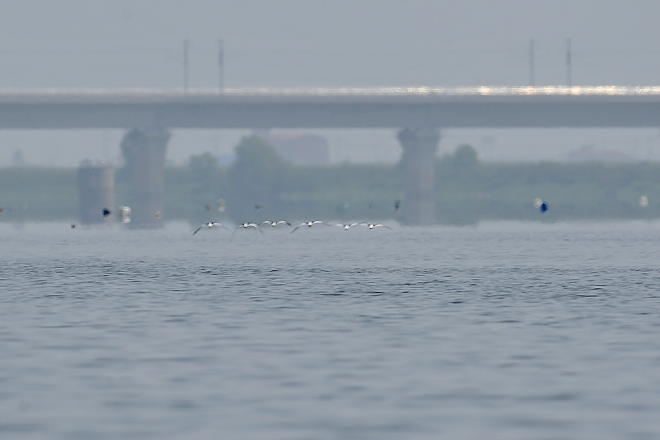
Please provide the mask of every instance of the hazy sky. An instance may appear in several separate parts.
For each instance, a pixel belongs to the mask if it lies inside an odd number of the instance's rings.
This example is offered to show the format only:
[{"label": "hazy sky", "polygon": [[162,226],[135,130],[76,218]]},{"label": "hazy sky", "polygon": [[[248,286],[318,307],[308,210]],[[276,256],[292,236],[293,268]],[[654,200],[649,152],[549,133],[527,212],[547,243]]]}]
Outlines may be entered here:
[{"label": "hazy sky", "polygon": [[[572,37],[574,84],[660,84],[660,1],[547,1],[295,0],[226,1],[210,0],[23,0],[0,3],[0,88],[93,87],[115,88],[136,87],[176,89],[182,87],[182,40],[190,38],[190,87],[216,87],[218,80],[217,39],[225,40],[225,82],[227,87],[431,85],[527,84],[529,38],[536,38],[536,84],[562,84],[565,80],[565,38]],[[56,163],[77,164],[86,150],[115,160],[119,131],[66,133],[0,133],[0,165],[6,164],[17,147],[34,163],[50,154]],[[391,133],[342,132],[328,133],[336,159],[373,159],[396,160],[398,150]],[[496,142],[481,142],[502,153],[516,156],[514,144],[519,143],[521,158],[535,158],[528,146],[538,135],[493,130],[446,132],[445,144],[496,137]],[[174,161],[203,150],[229,151],[239,132],[175,133],[169,153]],[[585,143],[601,143],[610,136],[607,131],[586,130],[572,135],[570,149]],[[656,131],[632,131],[630,136],[646,139],[658,138]],[[543,136],[551,142],[569,142],[560,131]],[[58,146],[56,151],[40,154],[46,142]],[[358,145],[382,146],[381,153]],[[548,145],[539,144],[537,150],[546,152]],[[617,130],[616,139],[628,139]]]}]

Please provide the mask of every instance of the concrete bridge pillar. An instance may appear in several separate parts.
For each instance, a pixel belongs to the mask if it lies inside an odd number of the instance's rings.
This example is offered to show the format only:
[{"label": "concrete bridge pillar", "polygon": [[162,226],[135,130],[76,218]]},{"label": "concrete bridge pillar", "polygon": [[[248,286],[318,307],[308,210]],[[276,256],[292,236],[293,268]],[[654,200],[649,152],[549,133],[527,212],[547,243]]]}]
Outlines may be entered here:
[{"label": "concrete bridge pillar", "polygon": [[166,150],[170,135],[165,129],[133,129],[126,134],[121,144],[122,151],[131,181],[132,187],[132,219],[131,226],[140,228],[149,227],[158,227],[162,225],[162,218],[164,194],[164,170]]},{"label": "concrete bridge pillar", "polygon": [[440,137],[438,129],[405,129],[399,132],[398,137],[403,149],[402,162],[403,167],[405,196],[402,208],[405,223],[411,225],[429,225],[435,223],[435,205],[434,201],[435,193],[435,155]]},{"label": "concrete bridge pillar", "polygon": [[[86,160],[81,165],[78,171],[79,194],[80,200],[80,220],[82,224],[89,224],[112,223],[114,219],[114,214],[115,204],[114,200],[115,192],[114,168],[104,163],[96,163]],[[108,210],[112,213],[104,216],[104,210]]]}]

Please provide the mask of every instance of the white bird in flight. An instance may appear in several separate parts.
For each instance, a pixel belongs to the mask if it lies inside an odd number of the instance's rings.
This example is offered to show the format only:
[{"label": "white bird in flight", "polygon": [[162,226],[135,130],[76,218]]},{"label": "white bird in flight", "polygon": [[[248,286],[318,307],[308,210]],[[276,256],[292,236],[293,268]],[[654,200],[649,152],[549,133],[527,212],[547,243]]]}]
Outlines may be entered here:
[{"label": "white bird in flight", "polygon": [[346,224],[341,223],[337,224],[328,224],[328,226],[334,226],[343,228],[345,230],[349,230],[351,227],[360,225],[365,224],[362,222],[356,222],[352,223]]},{"label": "white bird in flight", "polygon": [[291,223],[285,220],[275,221],[265,220],[260,223],[260,225],[268,224],[269,225],[272,227],[275,227],[279,225],[285,224],[289,226],[291,226]]},{"label": "white bird in flight", "polygon": [[314,221],[309,221],[301,223],[300,225],[294,228],[291,232],[292,233],[299,229],[300,227],[305,226],[309,227],[310,228],[316,224],[321,224],[328,225],[322,221],[318,220]]},{"label": "white bird in flight", "polygon": [[364,222],[359,224],[365,226],[369,229],[374,229],[379,227],[383,227],[388,229],[392,229],[391,227],[383,224],[376,224]]},{"label": "white bird in flight", "polygon": [[258,224],[249,222],[244,222],[236,228],[232,234],[232,236],[240,229],[247,229],[252,227],[256,229],[262,234],[263,234],[263,232],[259,226]]},{"label": "white bird in flight", "polygon": [[197,234],[201,229],[206,228],[210,229],[216,227],[221,227],[226,230],[228,229],[225,226],[220,223],[216,222],[208,222],[198,227],[193,233],[193,235]]}]

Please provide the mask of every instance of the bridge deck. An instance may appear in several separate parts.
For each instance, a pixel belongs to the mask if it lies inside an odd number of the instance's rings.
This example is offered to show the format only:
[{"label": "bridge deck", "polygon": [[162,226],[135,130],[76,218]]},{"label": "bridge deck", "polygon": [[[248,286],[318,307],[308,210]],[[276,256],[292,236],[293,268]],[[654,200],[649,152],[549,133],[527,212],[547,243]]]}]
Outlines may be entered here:
[{"label": "bridge deck", "polygon": [[585,86],[499,87],[480,86],[451,88],[416,87],[388,88],[242,89],[173,91],[140,89],[118,90],[89,89],[73,90],[0,90],[0,129],[61,129],[155,127],[174,128],[373,128],[430,127],[452,128],[483,127],[655,127],[660,125],[660,87]]}]

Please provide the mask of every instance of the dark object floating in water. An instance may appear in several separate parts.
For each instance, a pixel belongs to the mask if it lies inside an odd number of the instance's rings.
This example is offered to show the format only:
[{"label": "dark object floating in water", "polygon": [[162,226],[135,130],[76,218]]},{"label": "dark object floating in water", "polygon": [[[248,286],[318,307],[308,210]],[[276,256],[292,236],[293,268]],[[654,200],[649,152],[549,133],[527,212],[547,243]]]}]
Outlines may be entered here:
[{"label": "dark object floating in water", "polygon": [[533,204],[534,208],[537,208],[543,214],[544,214],[549,210],[549,206],[548,202],[539,198],[535,198],[537,199],[534,199]]},{"label": "dark object floating in water", "polygon": [[211,209],[211,205],[210,204],[206,204],[205,207],[205,208],[208,213]]},{"label": "dark object floating in water", "polygon": [[400,208],[400,201],[399,199],[395,199],[394,206],[395,212],[398,212]]},{"label": "dark object floating in water", "polygon": [[254,207],[256,211],[258,211],[262,209],[263,205],[259,203],[255,203]]},{"label": "dark object floating in water", "polygon": [[369,210],[372,210],[373,208],[373,202],[369,202],[368,207]]},{"label": "dark object floating in water", "polygon": [[75,229],[76,228],[76,224],[71,223],[73,224],[71,224],[71,229]]},{"label": "dark object floating in water", "polygon": [[111,211],[109,209],[105,208],[103,210],[103,215],[104,217],[108,217],[111,213]]}]

